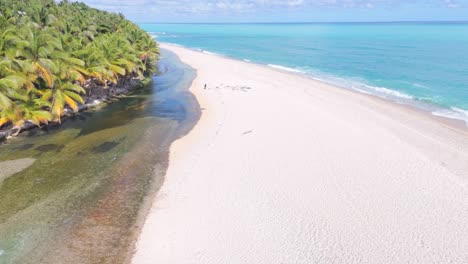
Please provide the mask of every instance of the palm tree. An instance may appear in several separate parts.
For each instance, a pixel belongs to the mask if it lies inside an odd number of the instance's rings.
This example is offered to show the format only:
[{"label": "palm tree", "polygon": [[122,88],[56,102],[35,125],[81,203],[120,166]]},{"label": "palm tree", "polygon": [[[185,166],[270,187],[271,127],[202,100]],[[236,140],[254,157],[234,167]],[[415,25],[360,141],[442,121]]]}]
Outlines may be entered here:
[{"label": "palm tree", "polygon": [[78,111],[78,105],[84,103],[82,95],[90,93],[90,89],[98,85],[103,89],[107,89],[109,84],[122,85],[130,78],[144,78],[156,70],[154,63],[158,58],[159,53],[158,46],[148,34],[129,21],[121,14],[114,14],[91,8],[82,3],[65,0],[58,3],[54,0],[0,0],[0,127],[9,123],[19,132],[26,121],[39,125],[52,121],[59,122],[66,109]]},{"label": "palm tree", "polygon": [[153,62],[159,59],[159,48],[156,42],[150,37],[141,37],[137,42],[137,49],[140,53],[140,58],[143,62],[143,66],[141,70],[144,72],[149,71],[147,72],[151,72],[155,71],[155,65]]},{"label": "palm tree", "polygon": [[42,95],[41,100],[46,101],[51,101],[50,110],[54,121],[60,122],[60,119],[63,114],[64,110],[67,105],[74,111],[78,111],[78,106],[77,102],[83,104],[84,102],[82,98],[79,94],[81,93],[85,93],[85,89],[80,86],[72,83],[68,81],[57,78],[54,83],[54,87],[51,89],[49,89]]},{"label": "palm tree", "polygon": [[0,112],[0,126],[10,122],[13,124],[13,130],[16,130],[16,135],[20,133],[24,123],[28,121],[38,126],[42,124],[47,124],[50,119],[51,121],[52,115],[48,111],[42,110],[46,107],[49,106],[49,102],[38,99],[33,99],[29,98],[26,100],[18,101],[11,107],[4,109]]}]

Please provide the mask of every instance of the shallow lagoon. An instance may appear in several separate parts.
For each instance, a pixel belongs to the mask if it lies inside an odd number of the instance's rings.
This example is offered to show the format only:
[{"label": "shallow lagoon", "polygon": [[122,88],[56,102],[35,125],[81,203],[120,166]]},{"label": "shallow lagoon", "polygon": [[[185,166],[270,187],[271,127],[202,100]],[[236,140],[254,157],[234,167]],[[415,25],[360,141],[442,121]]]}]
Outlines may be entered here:
[{"label": "shallow lagoon", "polygon": [[136,236],[151,199],[146,199],[156,192],[162,184],[167,163],[169,145],[177,138],[187,133],[200,117],[200,109],[194,97],[187,91],[195,75],[195,71],[182,63],[173,53],[163,50],[159,66],[160,72],[149,86],[136,91],[116,102],[79,114],[68,120],[59,128],[44,130],[37,129],[0,145],[0,162],[21,159],[35,159],[34,163],[22,171],[3,179],[0,183],[0,263],[122,263],[130,256]]}]

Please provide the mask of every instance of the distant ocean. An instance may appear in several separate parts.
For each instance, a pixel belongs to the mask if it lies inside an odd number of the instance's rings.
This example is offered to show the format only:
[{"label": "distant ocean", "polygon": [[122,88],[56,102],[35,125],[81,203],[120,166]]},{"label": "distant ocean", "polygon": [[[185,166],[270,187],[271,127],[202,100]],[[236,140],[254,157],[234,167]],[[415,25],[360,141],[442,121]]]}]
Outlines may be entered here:
[{"label": "distant ocean", "polygon": [[140,24],[144,29],[157,37],[158,41],[176,44],[187,47],[266,65],[272,67],[308,75],[313,78],[346,88],[387,98],[401,103],[414,105],[438,115],[463,120],[468,123],[468,23],[437,23],[322,23],[300,24]]}]

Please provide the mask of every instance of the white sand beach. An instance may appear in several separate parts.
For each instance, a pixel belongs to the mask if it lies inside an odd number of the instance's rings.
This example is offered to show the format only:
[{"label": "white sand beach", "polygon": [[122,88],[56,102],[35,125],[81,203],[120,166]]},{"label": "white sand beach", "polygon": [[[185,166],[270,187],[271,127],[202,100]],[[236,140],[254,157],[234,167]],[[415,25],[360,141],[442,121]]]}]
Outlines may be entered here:
[{"label": "white sand beach", "polygon": [[201,120],[188,135],[175,142],[171,148],[170,163],[163,187],[156,196],[137,243],[133,260],[134,264],[220,264],[401,263],[468,263],[468,130],[462,125],[367,95],[332,86],[304,77],[275,69],[165,44],[161,46],[174,52],[186,63],[197,69],[197,77],[191,89],[203,109]]}]

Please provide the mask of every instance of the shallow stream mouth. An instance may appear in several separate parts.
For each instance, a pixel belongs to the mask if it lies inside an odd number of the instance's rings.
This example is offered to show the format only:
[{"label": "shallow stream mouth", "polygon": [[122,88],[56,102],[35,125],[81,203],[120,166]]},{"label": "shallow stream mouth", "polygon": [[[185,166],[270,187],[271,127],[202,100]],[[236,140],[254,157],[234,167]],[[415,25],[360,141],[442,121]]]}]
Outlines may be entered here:
[{"label": "shallow stream mouth", "polygon": [[[162,184],[168,163],[168,150],[173,141],[189,132],[200,118],[200,108],[195,98],[188,90],[196,74],[194,69],[182,63],[174,53],[162,49],[159,65],[160,72],[147,87],[135,91],[116,102],[78,114],[63,124],[60,128],[45,130],[36,129],[0,145],[0,164],[9,164],[0,169],[14,172],[0,178],[0,263],[125,263],[131,254],[134,242],[149,206],[149,201]],[[19,167],[11,168],[12,164]]]}]

